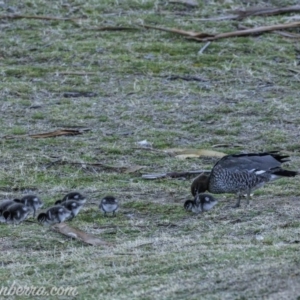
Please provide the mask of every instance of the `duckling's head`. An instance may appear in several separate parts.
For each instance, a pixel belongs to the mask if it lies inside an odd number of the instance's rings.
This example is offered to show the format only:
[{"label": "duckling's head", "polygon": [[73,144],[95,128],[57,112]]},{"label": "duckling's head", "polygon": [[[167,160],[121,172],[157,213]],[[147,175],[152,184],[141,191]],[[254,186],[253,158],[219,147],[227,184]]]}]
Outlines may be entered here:
[{"label": "duckling's head", "polygon": [[189,211],[193,211],[192,210],[194,206],[194,201],[190,200],[186,200],[184,204],[184,206],[185,210]]},{"label": "duckling's head", "polygon": [[104,197],[101,201],[101,203],[105,205],[106,204],[118,204],[118,201],[115,197],[111,196],[108,196]]},{"label": "duckling's head", "polygon": [[86,202],[86,198],[81,194],[77,192],[72,192],[70,193],[69,193],[65,196],[64,197],[62,200],[62,202],[69,200],[75,200],[83,204]]},{"label": "duckling's head", "polygon": [[64,221],[68,218],[70,217],[71,213],[71,211],[66,208],[62,206],[57,210],[57,217],[59,221],[59,222],[63,222]]},{"label": "duckling's head", "polygon": [[208,190],[209,182],[209,176],[203,173],[196,177],[192,183],[191,188],[191,192],[194,197],[198,194],[196,193],[203,193]]},{"label": "duckling's head", "polygon": [[[18,202],[22,203],[27,206],[33,209],[33,213],[34,217],[37,210],[43,206],[43,203],[40,198],[35,195],[26,195],[20,200],[16,202]],[[14,201],[16,201],[15,199]]]},{"label": "duckling's head", "polygon": [[197,194],[195,198],[195,202],[196,204],[201,206],[203,211],[207,211],[213,208],[218,202],[218,200],[211,195],[209,194],[204,193],[202,194]]}]

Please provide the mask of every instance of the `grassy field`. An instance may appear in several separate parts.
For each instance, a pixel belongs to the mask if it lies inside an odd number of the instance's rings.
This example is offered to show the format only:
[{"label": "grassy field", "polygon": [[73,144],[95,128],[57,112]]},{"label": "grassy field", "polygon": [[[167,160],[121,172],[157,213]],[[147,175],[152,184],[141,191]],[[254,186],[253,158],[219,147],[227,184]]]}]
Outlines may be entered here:
[{"label": "grassy field", "polygon": [[[69,238],[33,222],[25,222],[19,226],[0,224],[1,257],[0,272],[1,287],[20,286],[44,287],[48,291],[53,287],[76,287],[78,296],[50,296],[46,299],[294,299],[300,298],[300,258],[299,254],[300,202],[299,178],[282,179],[255,192],[251,207],[245,208],[245,200],[240,209],[229,208],[236,200],[234,195],[218,195],[219,203],[211,212],[198,216],[183,211],[183,202],[190,197],[191,178],[184,180],[173,179],[143,180],[141,174],[204,169],[210,169],[217,158],[202,157],[182,160],[160,151],[167,148],[210,149],[227,153],[280,150],[292,157],[286,168],[300,170],[299,124],[300,48],[299,40],[284,37],[276,33],[220,40],[212,43],[201,55],[197,53],[204,45],[167,32],[138,28],[142,24],[212,33],[232,31],[240,24],[250,27],[286,23],[293,15],[248,18],[242,21],[200,21],[204,18],[228,14],[230,10],[248,6],[284,6],[298,4],[298,1],[197,1],[200,5],[195,8],[166,1],[144,0],[87,0],[51,1],[42,0],[22,1],[11,0],[0,2],[0,15],[17,14],[29,16],[39,15],[63,18],[81,18],[75,21],[50,20],[26,18],[0,20],[0,126],[0,199],[9,199],[32,193],[39,195],[47,207],[70,191],[79,191],[89,199],[77,218],[68,224],[109,242],[110,246],[94,247]],[[110,194],[116,196],[122,204],[116,218],[104,218],[98,207],[101,198]],[[28,136],[61,129],[83,129],[82,135],[38,139]],[[100,31],[95,29],[108,26],[137,26],[138,31]],[[156,151],[143,150],[137,143],[146,139]],[[145,167],[137,172],[120,172],[137,165]],[[9,296],[4,299],[24,299],[24,296]],[[183,80],[196,76],[204,80]],[[299,28],[292,31],[299,34]],[[213,148],[221,143],[223,147]]]}]

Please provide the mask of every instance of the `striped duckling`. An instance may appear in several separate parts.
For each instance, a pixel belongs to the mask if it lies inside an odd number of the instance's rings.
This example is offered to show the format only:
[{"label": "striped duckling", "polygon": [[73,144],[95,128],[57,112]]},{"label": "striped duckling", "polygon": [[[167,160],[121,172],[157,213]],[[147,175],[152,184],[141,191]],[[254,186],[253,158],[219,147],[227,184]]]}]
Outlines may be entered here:
[{"label": "striped duckling", "polygon": [[202,193],[206,191],[217,194],[226,193],[235,193],[238,197],[237,201],[234,207],[239,207],[242,194],[247,194],[247,204],[249,204],[250,195],[252,191],[262,187],[265,183],[284,177],[295,177],[299,172],[286,170],[281,168],[281,164],[287,162],[289,156],[280,155],[277,150],[271,152],[255,153],[228,155],[223,157],[216,163],[211,171],[210,175],[202,174],[195,178],[191,186],[191,191],[194,196],[198,193]]},{"label": "striped duckling", "polygon": [[42,213],[39,214],[37,218],[38,222],[41,223],[45,225],[50,225],[63,222],[71,216],[71,211],[70,211],[63,206],[59,205],[55,205],[57,206],[50,207],[46,212]]},{"label": "striped duckling", "polygon": [[103,213],[104,211],[104,215],[106,215],[106,213],[112,213],[112,216],[115,216],[115,214],[117,211],[119,206],[118,201],[115,197],[111,196],[107,196],[103,198],[100,203],[99,208]]},{"label": "striped duckling", "polygon": [[197,194],[194,199],[195,200],[188,200],[184,203],[184,207],[187,211],[191,211],[197,214],[202,213],[202,212],[211,210],[218,202],[212,195],[204,193],[200,193],[202,194]]},{"label": "striped duckling", "polygon": [[16,202],[13,201],[20,199],[15,199],[13,200],[5,200],[0,203],[0,222],[4,223],[5,221],[6,223],[6,220],[3,215],[4,211],[6,211],[7,207],[8,207]]},{"label": "striped duckling", "polygon": [[43,203],[40,198],[35,195],[27,195],[20,199],[16,199],[13,201],[20,203],[21,203],[31,208],[32,208],[33,212],[33,216],[35,219],[36,211],[39,209],[43,206]]},{"label": "striped duckling", "polygon": [[6,208],[2,215],[5,218],[6,222],[6,223],[19,224],[24,220],[26,219],[29,214],[32,210],[31,208],[21,203],[18,203],[13,201],[13,203]]},{"label": "striped duckling", "polygon": [[70,218],[67,220],[72,220],[79,212],[83,206],[83,204],[76,200],[67,200],[65,201],[59,200],[55,202],[55,205],[60,205],[64,207],[70,211],[71,213]]}]

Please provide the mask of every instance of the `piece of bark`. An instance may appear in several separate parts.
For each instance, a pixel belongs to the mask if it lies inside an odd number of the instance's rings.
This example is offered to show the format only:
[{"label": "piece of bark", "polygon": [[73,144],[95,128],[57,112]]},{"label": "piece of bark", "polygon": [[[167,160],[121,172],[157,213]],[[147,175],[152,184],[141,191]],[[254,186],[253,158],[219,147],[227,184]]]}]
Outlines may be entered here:
[{"label": "piece of bark", "polygon": [[44,133],[38,134],[29,135],[29,137],[34,138],[47,138],[61,136],[67,135],[65,136],[72,135],[79,135],[83,133],[83,131],[81,130],[61,129],[63,130],[58,130],[51,132]]},{"label": "piece of bark", "polygon": [[82,242],[95,246],[107,246],[112,245],[105,241],[92,235],[88,234],[85,232],[76,228],[71,227],[65,223],[60,223],[53,225],[51,228],[55,231],[60,233],[68,237],[74,238]]}]

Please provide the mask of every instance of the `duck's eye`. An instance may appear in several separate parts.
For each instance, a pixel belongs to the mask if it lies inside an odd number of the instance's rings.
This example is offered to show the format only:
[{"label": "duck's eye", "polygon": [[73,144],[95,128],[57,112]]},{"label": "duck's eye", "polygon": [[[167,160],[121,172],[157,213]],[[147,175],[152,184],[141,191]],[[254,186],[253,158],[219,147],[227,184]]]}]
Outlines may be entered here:
[{"label": "duck's eye", "polygon": [[103,203],[106,203],[106,199],[103,199]]},{"label": "duck's eye", "polygon": [[33,201],[36,202],[38,201],[38,198],[34,198]]},{"label": "duck's eye", "polygon": [[74,198],[76,199],[80,196],[77,195],[75,195]]},{"label": "duck's eye", "polygon": [[209,197],[205,197],[205,201],[208,202],[210,201]]}]

